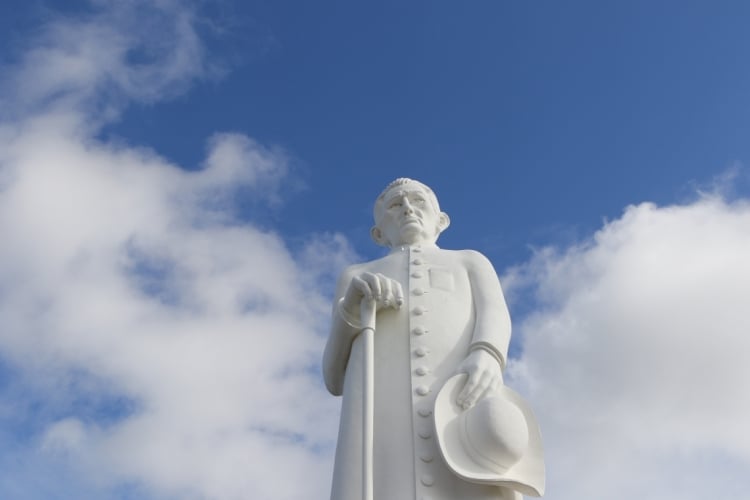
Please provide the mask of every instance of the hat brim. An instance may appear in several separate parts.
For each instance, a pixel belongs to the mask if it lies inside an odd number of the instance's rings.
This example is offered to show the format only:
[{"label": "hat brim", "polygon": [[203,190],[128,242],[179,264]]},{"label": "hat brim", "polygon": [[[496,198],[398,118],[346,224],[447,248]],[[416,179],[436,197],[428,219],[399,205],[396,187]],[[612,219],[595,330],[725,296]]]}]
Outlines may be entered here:
[{"label": "hat brim", "polygon": [[455,474],[469,482],[505,486],[530,496],[542,496],[545,488],[545,475],[541,437],[537,421],[527,403],[515,392],[503,385],[490,395],[504,398],[515,404],[522,412],[528,425],[529,437],[527,448],[518,462],[508,469],[502,472],[493,471],[474,461],[464,447],[459,429],[459,416],[464,411],[455,401],[467,378],[467,374],[459,374],[449,379],[440,390],[435,401],[434,417],[439,448],[446,463]]}]

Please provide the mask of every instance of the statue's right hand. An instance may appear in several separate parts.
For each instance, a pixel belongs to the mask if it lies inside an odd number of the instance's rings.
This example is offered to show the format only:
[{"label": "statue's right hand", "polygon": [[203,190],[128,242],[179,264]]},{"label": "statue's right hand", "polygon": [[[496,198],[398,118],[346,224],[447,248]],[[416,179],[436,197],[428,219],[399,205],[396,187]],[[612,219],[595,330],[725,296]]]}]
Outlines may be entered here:
[{"label": "statue's right hand", "polygon": [[350,312],[358,314],[360,310],[360,305],[363,300],[375,300],[377,310],[390,307],[395,308],[400,308],[404,301],[404,296],[402,287],[400,283],[379,273],[365,272],[353,277],[345,293],[343,306]]}]

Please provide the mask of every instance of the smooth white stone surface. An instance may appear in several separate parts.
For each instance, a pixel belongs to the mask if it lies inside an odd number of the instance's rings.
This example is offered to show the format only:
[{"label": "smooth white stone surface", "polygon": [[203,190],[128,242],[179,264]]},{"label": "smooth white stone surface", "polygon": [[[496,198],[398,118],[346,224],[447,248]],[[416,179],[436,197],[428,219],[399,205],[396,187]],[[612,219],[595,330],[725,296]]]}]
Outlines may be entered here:
[{"label": "smooth white stone surface", "polygon": [[[356,320],[363,300],[373,300],[377,311],[374,338],[374,410],[373,467],[375,500],[408,499],[454,500],[458,498],[477,500],[520,500],[520,495],[511,489],[513,484],[500,480],[486,484],[474,481],[470,472],[460,477],[443,458],[434,429],[434,406],[436,396],[448,379],[460,372],[474,375],[455,396],[454,404],[469,409],[503,383],[502,372],[510,339],[510,318],[495,270],[485,256],[470,250],[443,250],[436,245],[437,237],[451,223],[446,213],[441,212],[435,194],[425,185],[409,179],[398,179],[389,185],[377,199],[374,208],[375,224],[370,233],[376,243],[390,248],[390,253],[383,258],[349,267],[342,275],[337,286],[332,326],[323,359],[324,379],[330,392],[343,397],[331,500],[356,500],[362,498],[362,449],[363,347]],[[481,417],[474,417],[471,425],[482,425]],[[470,471],[473,464],[463,464]]]}]

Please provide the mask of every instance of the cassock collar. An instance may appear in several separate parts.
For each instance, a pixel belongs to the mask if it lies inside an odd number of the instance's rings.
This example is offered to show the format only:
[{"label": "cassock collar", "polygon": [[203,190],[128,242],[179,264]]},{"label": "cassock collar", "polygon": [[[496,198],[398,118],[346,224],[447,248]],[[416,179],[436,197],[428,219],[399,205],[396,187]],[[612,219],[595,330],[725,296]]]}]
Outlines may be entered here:
[{"label": "cassock collar", "polygon": [[409,250],[413,251],[417,251],[435,249],[440,248],[433,242],[426,242],[418,244],[410,245],[402,245],[391,248],[390,253],[405,252]]}]

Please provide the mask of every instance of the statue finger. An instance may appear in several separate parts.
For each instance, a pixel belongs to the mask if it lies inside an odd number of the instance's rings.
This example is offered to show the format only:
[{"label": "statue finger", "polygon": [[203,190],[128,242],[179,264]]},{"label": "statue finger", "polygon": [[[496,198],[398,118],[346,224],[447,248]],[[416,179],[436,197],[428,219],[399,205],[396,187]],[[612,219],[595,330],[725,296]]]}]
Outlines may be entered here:
[{"label": "statue finger", "polygon": [[370,299],[372,298],[372,292],[371,287],[366,280],[359,276],[355,276],[352,280],[351,285],[362,294],[365,298]]},{"label": "statue finger", "polygon": [[375,274],[369,273],[364,273],[362,276],[365,281],[366,281],[370,288],[371,294],[370,298],[377,300],[380,298],[381,294],[380,280]]},{"label": "statue finger", "polygon": [[465,409],[470,408],[469,399],[471,394],[473,393],[474,389],[479,381],[479,376],[477,372],[471,372],[464,386],[460,392],[458,396],[456,401],[458,405]]},{"label": "statue finger", "polygon": [[403,289],[400,283],[396,280],[392,280],[392,288],[396,305],[399,307],[404,304],[404,296]]},{"label": "statue finger", "polygon": [[502,384],[502,380],[501,377],[493,376],[490,384],[488,388],[488,391],[493,392],[497,391],[497,390],[500,386]]},{"label": "statue finger", "polygon": [[490,385],[492,377],[489,372],[483,372],[481,376],[477,382],[469,392],[467,396],[464,401],[464,410],[474,405],[482,396],[486,392]]},{"label": "statue finger", "polygon": [[388,307],[394,303],[395,301],[393,297],[391,286],[391,280],[386,278],[380,282],[381,288],[381,298],[383,307]]}]

